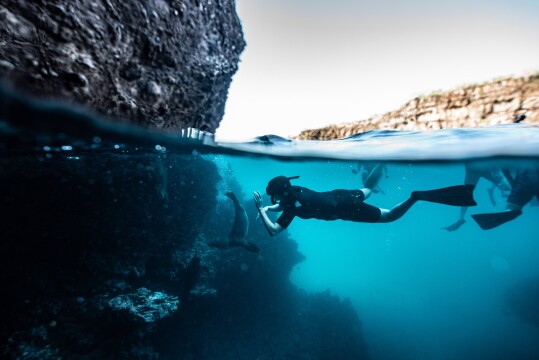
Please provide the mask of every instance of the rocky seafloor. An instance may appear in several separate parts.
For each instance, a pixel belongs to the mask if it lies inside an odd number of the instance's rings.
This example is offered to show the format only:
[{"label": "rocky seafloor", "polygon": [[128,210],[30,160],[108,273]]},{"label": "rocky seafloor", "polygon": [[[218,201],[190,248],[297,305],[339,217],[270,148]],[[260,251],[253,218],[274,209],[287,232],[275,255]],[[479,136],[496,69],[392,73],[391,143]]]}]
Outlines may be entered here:
[{"label": "rocky seafloor", "polygon": [[[120,139],[98,136],[83,126],[65,127],[66,133],[47,127],[48,121],[68,121],[82,115],[57,108],[35,108],[23,103],[10,107],[11,102],[3,100],[0,115],[3,125],[0,132],[0,183],[3,214],[0,229],[0,273],[2,296],[0,336],[2,357],[16,359],[330,359],[359,359],[367,356],[359,317],[349,302],[341,300],[329,293],[307,294],[289,283],[289,273],[303,258],[294,241],[284,233],[271,238],[256,221],[252,201],[239,187],[224,157],[195,151],[165,151],[163,147],[127,144]],[[233,223],[233,203],[223,194],[233,190],[247,210],[251,226],[247,237],[262,250],[257,254],[238,248],[220,250],[207,246],[212,241],[225,241]],[[33,132],[31,127],[18,128],[28,116],[40,123],[40,131]]]}]

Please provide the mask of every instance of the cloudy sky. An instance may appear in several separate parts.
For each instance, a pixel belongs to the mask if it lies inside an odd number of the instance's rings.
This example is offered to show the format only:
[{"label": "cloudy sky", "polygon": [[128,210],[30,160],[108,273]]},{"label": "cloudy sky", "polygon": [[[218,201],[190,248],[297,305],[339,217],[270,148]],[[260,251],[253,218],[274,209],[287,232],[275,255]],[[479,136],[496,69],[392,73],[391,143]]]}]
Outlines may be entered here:
[{"label": "cloudy sky", "polygon": [[530,74],[539,71],[539,0],[412,0],[408,1],[382,0],[237,0],[237,7],[247,45],[230,89],[225,115],[217,134],[219,140],[240,140],[263,134],[274,134],[287,137],[298,134],[303,129],[320,127],[329,124],[356,121],[393,110],[416,96],[439,90],[448,90],[462,85],[490,80],[501,76]]}]

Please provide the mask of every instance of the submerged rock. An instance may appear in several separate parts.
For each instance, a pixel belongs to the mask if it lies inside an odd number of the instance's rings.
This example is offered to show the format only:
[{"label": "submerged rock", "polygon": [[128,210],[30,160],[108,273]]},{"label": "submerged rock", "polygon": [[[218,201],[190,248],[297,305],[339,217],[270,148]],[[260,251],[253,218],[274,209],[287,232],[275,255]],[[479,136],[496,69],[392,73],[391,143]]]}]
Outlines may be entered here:
[{"label": "submerged rock", "polygon": [[141,288],[130,294],[116,296],[107,303],[113,311],[126,311],[137,318],[139,318],[148,323],[157,321],[171,315],[178,310],[179,304],[178,298],[161,292],[153,292],[145,288]]},{"label": "submerged rock", "polygon": [[[362,359],[365,353],[359,319],[350,304],[326,293],[312,296],[298,291],[289,281],[291,269],[305,259],[286,232],[270,238],[263,226],[253,226],[244,236],[260,248],[260,255],[232,248],[223,253],[210,247],[210,243],[225,240],[233,221],[234,206],[230,201],[219,201],[223,187],[237,194],[238,203],[246,204],[246,196],[222,159],[204,156],[197,151],[170,151],[152,141],[149,132],[141,131],[145,136],[125,137],[124,133],[91,126],[93,118],[67,108],[29,102],[0,89],[0,122],[10,126],[0,127],[0,149],[5,155],[0,163],[0,184],[4,226],[0,227],[0,279],[2,283],[4,307],[0,307],[0,354],[3,358],[78,359],[125,358],[144,359]],[[256,211],[248,211],[245,205],[248,222],[255,224]]]},{"label": "submerged rock", "polygon": [[531,324],[539,328],[539,277],[535,278],[523,280],[508,288],[505,294],[505,306],[510,312],[515,314],[523,321]]}]

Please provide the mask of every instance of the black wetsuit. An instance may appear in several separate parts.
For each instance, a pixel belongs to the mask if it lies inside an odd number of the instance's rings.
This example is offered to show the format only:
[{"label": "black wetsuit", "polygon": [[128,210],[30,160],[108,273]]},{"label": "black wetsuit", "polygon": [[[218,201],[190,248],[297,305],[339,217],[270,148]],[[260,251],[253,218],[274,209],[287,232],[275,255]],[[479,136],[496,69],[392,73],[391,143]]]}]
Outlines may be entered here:
[{"label": "black wetsuit", "polygon": [[[293,186],[292,190],[295,199],[294,203],[282,204],[284,208],[283,212],[276,222],[281,226],[286,229],[296,216],[305,219],[336,220],[338,219],[359,222],[375,223],[380,219],[381,213],[380,209],[374,206],[364,203],[365,197],[362,191],[358,190],[334,190],[326,192],[316,192],[306,188],[298,186]],[[295,205],[296,200],[301,206]]]},{"label": "black wetsuit", "polygon": [[535,167],[530,167],[518,170],[516,176],[511,192],[507,200],[508,203],[516,204],[522,207],[532,200],[534,196],[539,200],[539,164]]}]

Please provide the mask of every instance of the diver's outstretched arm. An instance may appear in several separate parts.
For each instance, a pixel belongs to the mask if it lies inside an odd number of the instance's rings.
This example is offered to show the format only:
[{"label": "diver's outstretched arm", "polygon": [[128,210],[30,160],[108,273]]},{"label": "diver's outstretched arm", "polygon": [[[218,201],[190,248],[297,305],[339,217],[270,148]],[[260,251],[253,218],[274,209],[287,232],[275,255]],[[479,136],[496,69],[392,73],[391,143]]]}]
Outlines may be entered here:
[{"label": "diver's outstretched arm", "polygon": [[270,236],[273,236],[283,231],[285,229],[278,224],[271,221],[267,215],[265,209],[262,205],[262,197],[258,191],[254,191],[253,196],[254,201],[258,211],[262,219],[264,225]]},{"label": "diver's outstretched arm", "polygon": [[263,208],[265,211],[278,212],[282,212],[284,210],[281,206],[280,204],[274,204],[276,205],[268,206],[263,207]]}]

